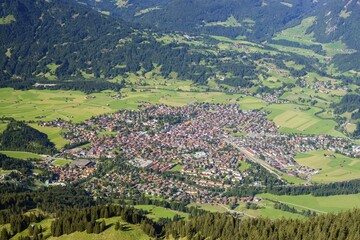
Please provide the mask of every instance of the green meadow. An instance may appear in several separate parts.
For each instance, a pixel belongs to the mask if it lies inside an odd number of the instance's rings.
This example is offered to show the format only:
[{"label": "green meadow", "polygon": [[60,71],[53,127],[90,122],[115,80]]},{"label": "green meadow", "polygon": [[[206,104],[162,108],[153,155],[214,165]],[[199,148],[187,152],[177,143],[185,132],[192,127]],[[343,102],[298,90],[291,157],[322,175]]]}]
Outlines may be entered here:
[{"label": "green meadow", "polygon": [[[352,158],[326,150],[322,150],[320,151],[314,151],[306,153],[301,153],[296,155],[295,159],[300,165],[304,165],[316,169],[320,169],[320,173],[313,176],[310,181],[320,183],[326,183],[340,181],[345,181],[360,178],[360,159]],[[324,154],[329,154],[334,157],[330,157],[324,156]]]},{"label": "green meadow", "polygon": [[285,211],[280,210],[274,208],[274,203],[265,199],[262,200],[262,201],[258,203],[259,209],[248,209],[245,207],[245,203],[240,203],[238,207],[234,209],[236,210],[235,211],[244,213],[246,217],[260,217],[272,219],[285,218],[298,218],[302,219],[306,218],[302,215]]},{"label": "green meadow", "polygon": [[63,131],[60,128],[46,127],[39,126],[38,124],[28,124],[32,127],[48,135],[49,140],[54,143],[56,148],[59,149],[60,149],[70,142],[66,139],[62,137],[62,135]]},{"label": "green meadow", "polygon": [[147,217],[154,220],[154,221],[158,221],[161,218],[168,218],[173,219],[175,215],[179,215],[183,218],[188,220],[189,214],[173,210],[157,206],[151,205],[135,205],[134,208],[139,209],[141,209],[149,212],[149,214],[147,214]]},{"label": "green meadow", "polygon": [[39,155],[34,153],[28,152],[12,151],[0,151],[0,153],[4,154],[10,157],[20,159],[37,159],[41,160],[43,158]]},{"label": "green meadow", "polygon": [[280,195],[280,196],[267,193],[265,194],[258,194],[257,197],[259,197],[277,201],[287,204],[292,207],[294,207],[299,210],[309,210],[319,212],[317,213],[337,212],[349,210],[360,207],[360,194],[344,195],[340,195],[321,197],[317,197],[310,195],[300,195],[296,196],[284,195]]},{"label": "green meadow", "polygon": [[192,207],[197,207],[204,210],[211,212],[219,212],[223,213],[228,211],[227,208],[228,206],[220,204],[202,203],[192,203],[188,205],[189,207],[194,206]]},{"label": "green meadow", "polygon": [[[116,93],[111,91],[107,91],[91,94],[94,98],[90,99],[86,99],[86,95],[82,92],[76,91],[48,90],[33,90],[21,91],[8,88],[4,88],[0,90],[1,99],[0,100],[0,111],[3,116],[12,117],[18,120],[41,120],[46,121],[60,118],[74,122],[80,122],[92,116],[116,111],[120,109],[138,109],[140,104],[143,102],[167,104],[173,106],[182,106],[197,102],[222,103],[238,103],[244,110],[255,109],[259,109],[265,106],[266,102],[256,98],[238,94],[227,94],[223,92],[207,92],[179,91],[164,89],[141,89],[134,91],[127,89],[122,89],[123,99],[118,99],[112,98]],[[55,140],[59,146],[66,142],[59,138]],[[50,135],[56,134],[49,129],[42,129]],[[0,130],[6,127],[2,123]],[[182,87],[187,89],[186,85]]]},{"label": "green meadow", "polygon": [[280,127],[280,131],[286,133],[318,134],[326,134],[336,136],[343,136],[343,134],[339,132],[334,129],[337,124],[336,122],[332,120],[322,119],[314,115],[321,110],[315,107],[310,107],[293,104],[273,104],[265,108],[265,110],[269,111],[268,119],[272,120]]}]

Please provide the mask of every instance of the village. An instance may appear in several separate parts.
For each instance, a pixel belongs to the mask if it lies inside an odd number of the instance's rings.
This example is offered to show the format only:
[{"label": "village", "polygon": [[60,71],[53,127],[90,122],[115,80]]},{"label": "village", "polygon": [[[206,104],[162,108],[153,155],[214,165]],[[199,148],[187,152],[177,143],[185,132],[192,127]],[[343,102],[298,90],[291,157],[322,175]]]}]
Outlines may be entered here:
[{"label": "village", "polygon": [[[200,103],[179,107],[172,107],[164,105],[153,105],[144,103],[140,111],[122,110],[116,113],[93,117],[80,124],[74,124],[60,119],[49,122],[41,122],[40,125],[60,128],[65,131],[64,137],[70,141],[70,148],[61,150],[61,156],[76,159],[88,159],[95,163],[90,166],[83,165],[76,168],[66,167],[57,167],[50,170],[60,176],[58,182],[64,183],[87,177],[86,188],[95,196],[101,194],[118,196],[135,192],[140,192],[173,200],[180,200],[185,198],[204,203],[222,203],[230,201],[230,197],[224,199],[224,192],[233,187],[242,185],[246,179],[251,177],[246,169],[240,170],[239,166],[251,156],[269,165],[278,171],[307,180],[319,170],[299,165],[293,158],[298,153],[322,149],[330,149],[348,155],[353,154],[351,144],[343,139],[324,136],[287,135],[278,132],[278,126],[273,122],[265,118],[267,113],[256,111],[241,111],[238,105]],[[100,178],[92,174],[101,163],[96,163],[100,159],[112,161],[113,168]],[[260,186],[266,184],[259,181],[251,183]]]}]

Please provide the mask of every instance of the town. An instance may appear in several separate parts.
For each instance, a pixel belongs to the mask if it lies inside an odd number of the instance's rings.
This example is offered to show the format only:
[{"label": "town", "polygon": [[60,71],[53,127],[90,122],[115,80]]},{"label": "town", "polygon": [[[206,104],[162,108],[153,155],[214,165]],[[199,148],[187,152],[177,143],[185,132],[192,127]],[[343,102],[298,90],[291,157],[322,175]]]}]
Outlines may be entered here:
[{"label": "town", "polygon": [[[61,157],[92,160],[96,165],[84,166],[77,167],[81,174],[69,166],[63,168],[64,174],[59,167],[51,169],[61,176],[58,181],[64,183],[87,177],[86,188],[96,196],[100,194],[120,196],[135,191],[174,200],[189,199],[200,202],[215,203],[223,202],[224,191],[247,182],[252,173],[249,169],[238,168],[246,161],[255,164],[259,164],[276,175],[282,182],[281,173],[309,180],[319,170],[299,165],[294,158],[295,154],[314,150],[327,149],[349,155],[354,154],[351,141],[327,136],[310,136],[280,133],[276,124],[265,117],[268,113],[256,111],[241,111],[238,105],[199,103],[178,107],[143,103],[140,111],[122,110],[116,113],[93,117],[80,124],[74,124],[60,119],[49,122],[40,122],[41,126],[56,127],[65,130],[64,137],[70,141],[69,148],[61,150]],[[101,177],[95,177],[91,174],[105,161],[110,161],[113,168]],[[251,184],[262,186],[265,182],[255,181]],[[215,191],[222,188],[223,192]]]}]

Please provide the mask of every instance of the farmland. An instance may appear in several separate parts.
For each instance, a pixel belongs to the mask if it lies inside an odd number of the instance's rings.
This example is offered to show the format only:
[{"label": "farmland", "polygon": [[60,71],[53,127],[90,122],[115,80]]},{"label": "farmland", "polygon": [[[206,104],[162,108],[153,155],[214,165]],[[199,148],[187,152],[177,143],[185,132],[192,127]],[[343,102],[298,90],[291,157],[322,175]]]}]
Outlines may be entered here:
[{"label": "farmland", "polygon": [[296,155],[295,159],[299,164],[307,166],[316,169],[320,169],[320,173],[313,176],[312,175],[311,182],[324,183],[339,181],[343,181],[360,178],[360,159],[351,158],[329,151],[323,150],[321,151],[315,151]]},{"label": "farmland", "polygon": [[265,109],[271,113],[267,117],[281,127],[279,131],[286,133],[316,134],[326,134],[336,136],[343,136],[342,134],[334,129],[337,124],[336,122],[332,120],[322,119],[316,116],[315,117],[315,113],[320,111],[320,109],[313,107],[305,107],[300,105],[292,104],[272,104]]}]

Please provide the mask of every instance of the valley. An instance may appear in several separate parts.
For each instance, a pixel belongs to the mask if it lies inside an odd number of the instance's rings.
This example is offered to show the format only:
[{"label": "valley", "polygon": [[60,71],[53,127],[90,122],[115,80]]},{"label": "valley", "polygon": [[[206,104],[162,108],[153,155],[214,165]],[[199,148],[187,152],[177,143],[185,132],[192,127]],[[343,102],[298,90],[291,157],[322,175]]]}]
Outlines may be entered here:
[{"label": "valley", "polygon": [[[360,50],[353,37],[357,33],[352,23],[358,18],[356,2],[339,3],[332,0],[325,4],[323,0],[307,2],[292,0],[281,2],[275,0],[259,1],[198,1],[136,1],[88,0],[59,2],[40,0],[32,2],[2,0],[0,19],[1,52],[5,54],[0,63],[0,239],[228,239],[232,236],[242,239],[276,236],[280,239],[293,238],[331,239],[340,237],[346,224],[346,236],[356,236],[356,219],[353,225],[343,223],[344,218],[358,217],[360,186],[360,95],[360,85],[357,55]],[[328,232],[306,230],[305,225],[328,224],[335,223]],[[344,26],[352,30],[344,32]]]}]

